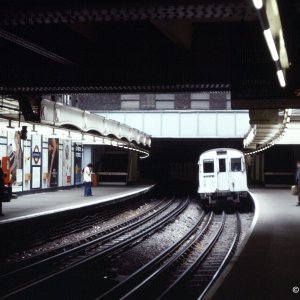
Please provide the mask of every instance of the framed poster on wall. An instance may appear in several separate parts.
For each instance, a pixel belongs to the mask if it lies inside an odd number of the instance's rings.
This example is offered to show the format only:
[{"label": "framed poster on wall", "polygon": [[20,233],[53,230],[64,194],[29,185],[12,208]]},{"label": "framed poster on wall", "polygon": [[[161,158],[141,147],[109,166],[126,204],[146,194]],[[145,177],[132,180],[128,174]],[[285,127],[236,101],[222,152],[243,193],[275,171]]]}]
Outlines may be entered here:
[{"label": "framed poster on wall", "polygon": [[48,137],[42,136],[42,188],[48,188]]},{"label": "framed poster on wall", "polygon": [[73,144],[74,146],[74,184],[77,185],[81,184],[82,182],[82,177],[81,172],[82,174],[82,144],[75,143]]},{"label": "framed poster on wall", "polygon": [[57,187],[58,185],[58,164],[59,140],[58,138],[49,138],[48,141],[48,187]]},{"label": "framed poster on wall", "polygon": [[1,158],[7,155],[7,131],[5,129],[1,128],[0,129],[0,159],[3,159]]},{"label": "framed poster on wall", "polygon": [[64,140],[63,143],[63,184],[64,186],[69,185],[71,185],[71,172],[72,163],[71,154],[71,140]]},{"label": "framed poster on wall", "polygon": [[16,129],[9,129],[7,132],[7,156],[9,156],[10,163],[10,168],[11,176],[10,180],[12,187],[12,191],[15,192],[22,191],[23,179],[23,151],[22,142],[20,136],[20,132],[15,130]]}]

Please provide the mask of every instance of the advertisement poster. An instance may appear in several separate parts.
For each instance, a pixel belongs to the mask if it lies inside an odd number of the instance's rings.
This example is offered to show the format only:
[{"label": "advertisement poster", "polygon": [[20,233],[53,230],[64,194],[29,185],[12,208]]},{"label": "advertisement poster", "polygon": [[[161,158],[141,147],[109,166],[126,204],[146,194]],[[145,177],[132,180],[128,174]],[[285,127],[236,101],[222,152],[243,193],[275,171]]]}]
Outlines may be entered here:
[{"label": "advertisement poster", "polygon": [[49,138],[48,141],[48,187],[57,187],[58,185],[58,161],[59,143],[59,139],[57,138]]},{"label": "advertisement poster", "polygon": [[74,143],[74,184],[77,185],[82,183],[82,174],[81,176],[82,168],[82,146],[83,145]]},{"label": "advertisement poster", "polygon": [[48,137],[42,136],[42,173],[42,188],[48,188]]},{"label": "advertisement poster", "polygon": [[63,143],[63,184],[64,186],[69,185],[71,185],[71,167],[72,163],[71,156],[71,140],[64,140]]},{"label": "advertisement poster", "polygon": [[21,140],[19,131],[12,130],[8,130],[7,133],[7,156],[9,156],[10,164],[10,168],[11,176],[10,180],[12,185],[12,190],[13,192],[22,191],[23,159],[23,153]]},{"label": "advertisement poster", "polygon": [[32,135],[31,146],[32,156],[31,154],[32,174],[32,188],[40,188],[41,186],[40,181],[41,183],[41,165],[42,161],[41,156],[41,136],[36,134],[37,135]]},{"label": "advertisement poster", "polygon": [[23,142],[23,191],[26,191],[31,189],[32,176],[31,167],[31,141],[32,140],[28,139]]}]

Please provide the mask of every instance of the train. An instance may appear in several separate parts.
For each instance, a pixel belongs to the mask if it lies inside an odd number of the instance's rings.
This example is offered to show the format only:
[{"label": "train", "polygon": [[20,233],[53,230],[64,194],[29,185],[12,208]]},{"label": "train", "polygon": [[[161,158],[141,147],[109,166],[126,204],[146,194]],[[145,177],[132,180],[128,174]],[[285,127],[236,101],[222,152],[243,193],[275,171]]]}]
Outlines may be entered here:
[{"label": "train", "polygon": [[212,205],[216,204],[221,201],[239,203],[242,198],[246,198],[248,194],[247,176],[245,160],[243,153],[237,149],[225,148],[219,148],[206,151],[200,155],[199,162],[199,182],[198,193],[205,204]]}]

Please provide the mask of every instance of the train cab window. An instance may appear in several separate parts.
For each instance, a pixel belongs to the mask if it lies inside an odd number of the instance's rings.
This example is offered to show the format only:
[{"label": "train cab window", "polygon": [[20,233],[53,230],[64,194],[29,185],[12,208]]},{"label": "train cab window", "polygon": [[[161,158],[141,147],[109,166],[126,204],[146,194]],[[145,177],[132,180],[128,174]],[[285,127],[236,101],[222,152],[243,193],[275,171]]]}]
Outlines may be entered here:
[{"label": "train cab window", "polygon": [[214,173],[214,161],[212,160],[204,160],[203,163],[203,169],[204,173]]},{"label": "train cab window", "polygon": [[243,170],[242,169],[241,158],[231,158],[231,171],[235,172],[239,172]]},{"label": "train cab window", "polygon": [[222,159],[224,158],[220,159],[219,160],[219,172],[226,172],[226,159]]}]

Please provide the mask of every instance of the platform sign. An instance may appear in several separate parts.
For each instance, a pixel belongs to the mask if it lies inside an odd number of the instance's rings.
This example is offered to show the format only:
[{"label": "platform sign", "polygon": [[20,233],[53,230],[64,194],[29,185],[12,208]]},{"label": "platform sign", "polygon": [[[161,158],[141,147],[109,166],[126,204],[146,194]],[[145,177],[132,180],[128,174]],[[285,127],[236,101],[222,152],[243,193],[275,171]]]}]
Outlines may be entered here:
[{"label": "platform sign", "polygon": [[58,138],[49,138],[48,141],[48,187],[57,187],[58,185],[58,175],[59,177],[58,168],[58,164],[59,140]]},{"label": "platform sign", "polygon": [[31,138],[32,140],[31,148],[31,152],[32,176],[31,185],[32,183],[32,188],[41,188],[41,170],[42,158],[41,153],[42,155],[41,148],[41,135],[35,134],[33,134]]},{"label": "platform sign", "polygon": [[12,185],[12,191],[15,192],[22,191],[23,175],[23,155],[22,142],[20,137],[20,133],[14,129],[9,129],[7,132],[7,155],[9,156],[10,172],[11,176],[10,181]]},{"label": "platform sign", "polygon": [[63,143],[63,151],[62,155],[63,159],[62,163],[63,165],[62,172],[63,170],[63,186],[70,185],[71,185],[72,179],[71,175],[72,173],[71,168],[72,168],[71,149],[71,140],[64,140]]},{"label": "platform sign", "polygon": [[41,135],[32,135],[32,166],[40,166],[41,164]]},{"label": "platform sign", "polygon": [[77,185],[81,184],[82,182],[82,174],[81,176],[82,170],[82,144],[75,143],[73,144],[74,148],[74,184]]}]

